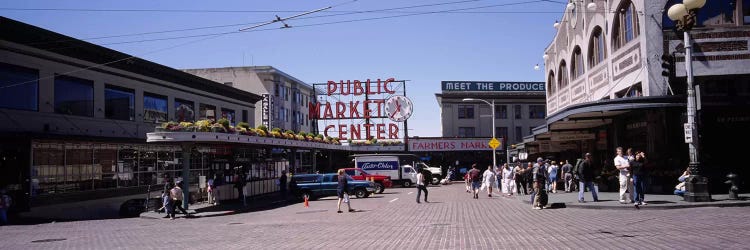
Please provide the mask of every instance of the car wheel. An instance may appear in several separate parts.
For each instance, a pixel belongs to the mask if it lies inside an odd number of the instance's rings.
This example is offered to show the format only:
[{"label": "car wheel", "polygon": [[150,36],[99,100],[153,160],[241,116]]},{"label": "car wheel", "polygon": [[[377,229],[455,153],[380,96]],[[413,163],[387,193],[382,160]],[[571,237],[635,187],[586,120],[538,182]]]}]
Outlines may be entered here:
[{"label": "car wheel", "polygon": [[407,188],[412,186],[412,182],[408,180],[403,182],[403,187]]},{"label": "car wheel", "polygon": [[437,178],[432,178],[432,183],[433,185],[437,185],[440,184],[440,180]]},{"label": "car wheel", "polygon": [[365,189],[361,188],[357,188],[354,193],[357,198],[363,198],[367,196],[368,194],[368,193]]},{"label": "car wheel", "polygon": [[382,194],[384,191],[384,186],[380,183],[375,183],[376,194],[377,193]]}]

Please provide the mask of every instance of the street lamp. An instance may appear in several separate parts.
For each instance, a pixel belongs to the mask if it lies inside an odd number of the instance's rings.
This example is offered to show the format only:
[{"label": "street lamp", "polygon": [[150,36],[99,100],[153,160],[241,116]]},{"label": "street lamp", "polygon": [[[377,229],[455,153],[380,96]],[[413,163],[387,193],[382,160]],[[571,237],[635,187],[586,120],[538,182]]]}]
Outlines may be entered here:
[{"label": "street lamp", "polygon": [[[491,106],[492,108],[492,138],[496,138],[495,135],[495,110],[494,99],[490,102],[486,100],[480,99],[469,98],[465,98],[461,101],[481,101]],[[496,148],[493,148],[493,153],[492,151],[493,159],[493,165],[492,170],[494,171],[497,166],[496,159]]]},{"label": "street lamp", "polygon": [[686,141],[689,146],[689,153],[690,161],[689,166],[691,175],[686,183],[686,192],[684,196],[685,201],[692,202],[702,202],[711,200],[708,190],[708,182],[707,178],[700,176],[700,169],[697,132],[698,130],[695,120],[696,112],[696,97],[695,88],[693,84],[692,59],[692,44],[690,39],[689,32],[696,23],[696,12],[705,5],[706,0],[684,0],[682,4],[675,4],[669,8],[667,14],[670,19],[677,22],[676,28],[684,34],[685,62],[687,82],[687,122],[685,125],[685,133],[691,135],[690,140],[686,137]]}]

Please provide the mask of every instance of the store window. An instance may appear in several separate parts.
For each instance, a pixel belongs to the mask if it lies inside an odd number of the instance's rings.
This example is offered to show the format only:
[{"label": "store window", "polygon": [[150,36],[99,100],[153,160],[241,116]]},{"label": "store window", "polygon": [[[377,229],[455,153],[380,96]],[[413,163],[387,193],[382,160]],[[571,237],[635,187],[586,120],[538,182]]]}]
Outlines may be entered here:
[{"label": "store window", "polygon": [[167,98],[168,97],[150,93],[144,93],[144,121],[156,123],[163,122],[168,120],[167,102]]},{"label": "store window", "polygon": [[135,95],[134,90],[111,85],[105,85],[105,117],[108,119],[123,120],[134,121],[134,109]]},{"label": "store window", "polygon": [[568,83],[568,74],[566,62],[563,59],[560,63],[558,71],[558,89],[562,90],[563,88],[567,87]]},{"label": "store window", "polygon": [[639,30],[638,15],[634,5],[631,1],[623,1],[618,9],[619,10],[613,24],[613,41],[614,51],[622,47],[629,42],[636,38],[639,34]]},{"label": "store window", "polygon": [[495,130],[496,128],[495,134],[496,138],[503,138],[503,141],[504,143],[508,141],[508,127],[496,127]]},{"label": "store window", "polygon": [[551,70],[550,72],[547,79],[547,84],[548,96],[550,96],[554,95],[556,90],[555,77],[554,73]]},{"label": "store window", "polygon": [[459,127],[458,130],[458,137],[475,137],[475,128],[473,127]]},{"label": "store window", "polygon": [[474,105],[457,105],[458,107],[458,118],[461,119],[474,119]]},{"label": "store window", "polygon": [[216,120],[216,116],[215,111],[216,113],[216,107],[212,105],[204,104],[201,103],[199,106],[199,120],[211,120],[215,121]]},{"label": "store window", "polygon": [[602,31],[601,27],[597,26],[593,30],[591,38],[589,42],[588,57],[589,67],[592,68],[603,62],[606,58],[606,49],[604,45],[604,35]]},{"label": "store window", "polygon": [[191,122],[195,121],[194,102],[182,99],[174,98],[175,120],[178,122]]},{"label": "store window", "polygon": [[233,127],[235,124],[235,111],[230,109],[226,109],[222,108],[221,111],[221,117],[229,120],[230,123]]},{"label": "store window", "polygon": [[521,142],[523,140],[523,136],[522,127],[519,126],[515,128],[515,141],[517,142]]},{"label": "store window", "polygon": [[55,112],[61,114],[83,116],[93,116],[94,104],[93,81],[61,75],[56,75],[54,91]]},{"label": "store window", "polygon": [[508,115],[507,105],[496,105],[495,108],[495,115],[496,119],[507,119]]},{"label": "store window", "polygon": [[0,63],[0,108],[38,111],[38,81],[39,75],[38,70],[12,65]]},{"label": "store window", "polygon": [[529,105],[529,118],[532,119],[544,119],[546,110],[545,109],[545,105]]},{"label": "store window", "polygon": [[571,80],[575,80],[584,75],[584,65],[580,47],[576,46],[573,53],[571,67]]},{"label": "store window", "polygon": [[522,112],[522,106],[520,105],[515,105],[514,107],[514,111],[515,119],[523,119]]}]

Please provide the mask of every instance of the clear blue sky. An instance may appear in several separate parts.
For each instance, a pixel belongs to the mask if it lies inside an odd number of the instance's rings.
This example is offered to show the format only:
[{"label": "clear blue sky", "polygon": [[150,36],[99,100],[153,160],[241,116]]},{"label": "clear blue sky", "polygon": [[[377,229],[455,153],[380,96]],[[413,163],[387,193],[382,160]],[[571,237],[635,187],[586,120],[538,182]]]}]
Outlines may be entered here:
[{"label": "clear blue sky", "polygon": [[[94,43],[175,68],[193,68],[262,65],[271,65],[309,84],[331,80],[393,78],[409,81],[407,93],[416,106],[409,122],[411,136],[441,136],[439,107],[434,94],[440,92],[440,80],[519,81],[544,81],[544,72],[532,69],[535,64],[542,66],[543,49],[551,42],[555,32],[552,24],[561,17],[566,1],[485,0],[397,10],[355,14],[348,14],[340,11],[363,11],[455,2],[459,0],[399,1],[394,0],[280,1],[150,1],[143,0],[120,1],[6,1],[0,4],[0,15]],[[320,12],[305,17],[339,14],[347,15],[290,20],[286,22],[292,26],[409,14],[507,4],[463,11],[473,13],[438,13],[277,30],[278,23],[260,28],[273,30],[229,34],[192,43],[202,37],[144,42],[133,41],[235,31],[247,25],[91,40],[86,38],[269,21],[278,15],[282,17],[339,4],[328,12]],[[155,10],[199,10],[199,12],[150,11],[64,11],[58,9]],[[14,10],[10,8],[41,9],[59,10]],[[235,11],[270,11],[266,12],[226,12]],[[154,52],[162,48],[175,48]],[[208,10],[223,12],[204,12]]]}]

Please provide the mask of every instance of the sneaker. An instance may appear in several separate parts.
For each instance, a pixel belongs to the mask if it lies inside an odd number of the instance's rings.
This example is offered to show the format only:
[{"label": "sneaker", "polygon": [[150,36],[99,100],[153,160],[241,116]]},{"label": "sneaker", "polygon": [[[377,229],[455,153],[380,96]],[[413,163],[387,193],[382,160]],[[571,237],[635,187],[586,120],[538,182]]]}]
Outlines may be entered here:
[{"label": "sneaker", "polygon": [[338,211],[336,212],[338,213],[344,213],[340,210]]},{"label": "sneaker", "polygon": [[349,209],[348,212],[355,212],[355,209]]},{"label": "sneaker", "polygon": [[492,195],[490,194],[488,194],[488,197],[492,197]]},{"label": "sneaker", "polygon": [[647,205],[647,203],[645,202],[640,202],[640,205]]},{"label": "sneaker", "polygon": [[540,210],[543,208],[539,207],[533,207],[534,210]]}]

